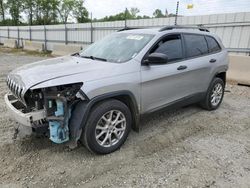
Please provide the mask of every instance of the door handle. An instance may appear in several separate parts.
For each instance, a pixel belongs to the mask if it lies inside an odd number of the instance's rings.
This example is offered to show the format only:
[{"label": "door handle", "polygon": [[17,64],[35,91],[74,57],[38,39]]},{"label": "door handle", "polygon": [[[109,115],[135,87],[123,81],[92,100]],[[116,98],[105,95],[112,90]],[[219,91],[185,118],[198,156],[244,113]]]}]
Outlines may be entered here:
[{"label": "door handle", "polygon": [[217,62],[216,61],[216,59],[212,59],[208,62],[213,63]]},{"label": "door handle", "polygon": [[186,65],[182,65],[178,67],[177,70],[183,70],[187,68],[187,66]]}]

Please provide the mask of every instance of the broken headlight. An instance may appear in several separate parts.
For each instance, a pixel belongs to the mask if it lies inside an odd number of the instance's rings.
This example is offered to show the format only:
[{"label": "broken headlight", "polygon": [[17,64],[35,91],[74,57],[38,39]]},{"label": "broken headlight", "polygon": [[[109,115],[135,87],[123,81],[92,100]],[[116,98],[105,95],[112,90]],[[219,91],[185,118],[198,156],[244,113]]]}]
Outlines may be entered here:
[{"label": "broken headlight", "polygon": [[75,98],[77,93],[80,92],[80,88],[82,87],[83,83],[77,83],[73,84],[70,84],[58,86],[51,87],[43,89],[45,95],[47,94],[54,95],[60,97],[64,97],[69,101],[70,101]]}]

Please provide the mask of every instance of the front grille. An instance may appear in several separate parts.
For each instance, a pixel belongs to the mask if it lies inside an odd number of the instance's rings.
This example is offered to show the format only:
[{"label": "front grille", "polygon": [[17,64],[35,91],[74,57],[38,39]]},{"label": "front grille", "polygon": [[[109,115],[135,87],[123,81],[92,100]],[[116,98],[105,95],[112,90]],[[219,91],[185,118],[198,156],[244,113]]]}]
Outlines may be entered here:
[{"label": "front grille", "polygon": [[24,89],[21,85],[17,83],[12,79],[8,77],[7,80],[7,85],[13,94],[20,99],[23,100],[23,93]]}]

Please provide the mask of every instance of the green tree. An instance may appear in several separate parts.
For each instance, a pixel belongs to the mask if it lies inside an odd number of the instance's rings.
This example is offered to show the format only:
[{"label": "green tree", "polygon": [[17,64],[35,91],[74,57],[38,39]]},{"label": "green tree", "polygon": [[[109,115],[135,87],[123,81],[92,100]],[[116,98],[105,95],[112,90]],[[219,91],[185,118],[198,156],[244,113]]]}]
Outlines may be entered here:
[{"label": "green tree", "polygon": [[144,19],[148,19],[152,17],[146,15],[145,15],[144,14],[142,18]]},{"label": "green tree", "polygon": [[125,17],[127,18],[128,18],[128,14],[126,12],[126,17],[125,14],[125,12],[121,12],[121,13],[115,15],[107,16],[101,19],[97,20],[98,21],[112,21],[121,20],[125,20]]},{"label": "green tree", "polygon": [[67,23],[69,16],[72,16],[73,15],[73,11],[77,6],[78,2],[77,4],[77,1],[73,0],[62,0],[59,4],[59,6],[57,8],[58,12],[63,23]]},{"label": "green tree", "polygon": [[153,14],[154,17],[156,18],[160,18],[165,17],[165,16],[160,9],[156,9]]},{"label": "green tree", "polygon": [[0,11],[1,19],[4,24],[5,21],[5,8],[6,2],[4,0],[0,0]]},{"label": "green tree", "polygon": [[59,1],[58,0],[54,0],[53,2],[52,0],[51,11],[51,15],[53,23],[54,24],[55,24],[59,23],[58,18],[58,12],[57,8],[59,4]]},{"label": "green tree", "polygon": [[59,2],[59,0],[36,0],[36,6],[34,16],[35,14],[35,24],[40,25],[47,24],[56,24],[57,22],[57,13]]},{"label": "green tree", "polygon": [[149,19],[151,17],[146,15],[140,16],[140,15],[135,18],[137,19]]},{"label": "green tree", "polygon": [[130,10],[130,14],[133,19],[137,17],[137,15],[140,11],[138,8],[134,7],[133,6]]},{"label": "green tree", "polygon": [[8,9],[12,19],[12,24],[15,25],[19,25],[21,17],[20,15],[22,14],[20,14],[22,11],[22,6],[23,8],[22,4],[23,5],[21,0],[8,0],[7,3]]},{"label": "green tree", "polygon": [[88,22],[90,21],[89,17],[89,13],[86,8],[85,8],[83,4],[84,4],[84,1],[82,0],[76,0],[76,3],[74,11],[73,9],[73,14],[76,19],[78,23],[83,23]]},{"label": "green tree", "polygon": [[36,6],[37,1],[33,0],[24,0],[23,3],[23,7],[24,11],[28,16],[29,24],[32,25],[33,25],[34,9]]},{"label": "green tree", "polygon": [[143,18],[141,16],[137,16],[137,15],[140,11],[139,9],[134,7],[135,8],[131,8],[130,10],[127,9],[123,12],[121,12],[115,15],[107,16],[103,18],[98,20],[99,21],[114,21],[118,20],[133,19],[139,19]]}]

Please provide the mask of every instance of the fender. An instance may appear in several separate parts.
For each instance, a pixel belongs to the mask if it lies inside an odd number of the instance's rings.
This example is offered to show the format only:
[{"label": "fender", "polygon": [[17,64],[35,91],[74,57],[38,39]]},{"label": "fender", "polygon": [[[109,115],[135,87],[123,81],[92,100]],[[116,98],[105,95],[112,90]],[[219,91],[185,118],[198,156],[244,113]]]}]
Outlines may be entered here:
[{"label": "fender", "polygon": [[[139,112],[138,106],[136,100],[134,96],[130,91],[125,90],[121,91],[114,92],[108,93],[106,93],[102,95],[94,97],[94,98],[87,101],[81,101],[76,105],[75,109],[81,111],[82,119],[79,128],[84,130],[84,128],[86,124],[91,110],[93,106],[102,101],[113,98],[114,99],[118,99],[119,101],[119,97],[129,97],[130,101],[129,108],[130,108],[133,121],[132,126],[133,130],[137,131],[135,132],[139,132],[140,113]],[[80,115],[79,113],[76,114]]]}]

